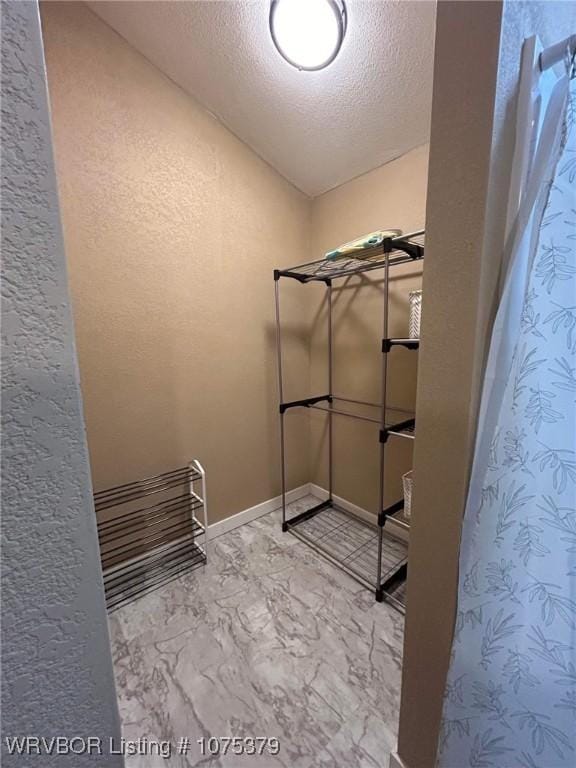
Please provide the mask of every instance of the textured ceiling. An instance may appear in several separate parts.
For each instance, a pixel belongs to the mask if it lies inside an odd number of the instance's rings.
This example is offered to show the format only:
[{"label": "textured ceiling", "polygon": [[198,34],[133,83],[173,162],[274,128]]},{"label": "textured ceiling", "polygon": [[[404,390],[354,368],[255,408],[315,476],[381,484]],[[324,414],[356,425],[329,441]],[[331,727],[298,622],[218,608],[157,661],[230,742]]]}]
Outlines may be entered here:
[{"label": "textured ceiling", "polygon": [[316,72],[300,72],[286,63],[274,48],[268,29],[268,0],[188,0],[184,2],[128,2],[91,2],[90,7],[122,36],[219,119],[297,187],[312,197],[389,161],[428,140],[431,98],[435,4],[429,1],[348,0],[348,29],[341,53],[327,69]]}]

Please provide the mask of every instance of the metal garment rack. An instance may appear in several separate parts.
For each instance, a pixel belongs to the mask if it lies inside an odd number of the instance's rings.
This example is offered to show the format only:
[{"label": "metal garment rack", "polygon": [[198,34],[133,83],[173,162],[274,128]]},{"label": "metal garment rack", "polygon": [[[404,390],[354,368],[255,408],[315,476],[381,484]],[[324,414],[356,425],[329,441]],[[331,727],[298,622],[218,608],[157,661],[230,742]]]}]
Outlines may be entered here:
[{"label": "metal garment rack", "polygon": [[[207,504],[205,471],[199,461],[195,460],[188,465],[150,478],[118,486],[95,493],[94,498],[107,610],[112,611],[161,586],[171,580],[207,562]],[[196,490],[197,482],[201,487],[200,495]],[[197,517],[201,510],[203,523]]]},{"label": "metal garment rack", "polygon": [[[390,338],[388,332],[389,296],[389,272],[398,265],[422,260],[424,256],[425,232],[421,231],[385,239],[382,245],[370,251],[370,255],[362,258],[322,259],[287,269],[274,271],[279,398],[281,457],[282,530],[291,532],[365,586],[373,590],[377,601],[388,600],[402,610],[404,606],[403,587],[407,572],[407,546],[401,539],[385,530],[386,524],[392,521],[400,530],[409,530],[409,523],[403,516],[404,502],[403,498],[384,510],[384,470],[388,438],[413,440],[415,436],[415,418],[413,413],[387,405],[388,354],[398,346],[413,350],[419,349],[419,339]],[[374,403],[337,396],[333,391],[332,281],[375,270],[384,270],[381,393],[380,403]],[[328,391],[324,394],[293,401],[284,401],[281,321],[280,308],[280,278],[290,278],[302,283],[321,282],[326,285],[328,325]],[[380,459],[378,501],[374,524],[362,519],[336,504],[333,497],[333,419],[336,415],[374,423],[377,427]],[[293,408],[305,408],[323,411],[328,415],[328,499],[289,519],[286,515],[285,415]],[[358,414],[339,406],[341,402],[375,409],[374,415]]]}]

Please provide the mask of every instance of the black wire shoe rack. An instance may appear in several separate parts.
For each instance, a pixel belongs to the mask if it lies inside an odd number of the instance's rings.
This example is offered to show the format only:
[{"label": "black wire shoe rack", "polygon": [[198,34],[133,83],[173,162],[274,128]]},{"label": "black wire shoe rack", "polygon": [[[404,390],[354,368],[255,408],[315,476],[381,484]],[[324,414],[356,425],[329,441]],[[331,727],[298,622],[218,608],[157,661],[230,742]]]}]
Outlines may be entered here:
[{"label": "black wire shoe rack", "polygon": [[[425,232],[417,232],[384,239],[382,245],[360,258],[321,259],[284,270],[274,269],[281,453],[282,515],[282,530],[290,532],[372,591],[377,601],[387,600],[403,611],[405,603],[405,583],[408,565],[408,547],[404,538],[394,532],[409,532],[410,523],[404,515],[404,498],[384,509],[384,484],[386,453],[389,440],[415,440],[415,414],[387,405],[388,356],[399,346],[413,351],[419,349],[419,339],[389,337],[389,273],[398,265],[419,261],[424,258]],[[332,284],[334,280],[372,271],[381,269],[384,275],[381,386],[381,401],[374,403],[338,396],[333,393],[333,369]],[[284,401],[280,279],[292,279],[302,283],[320,282],[325,284],[327,295],[328,374],[328,392],[295,401]],[[285,417],[294,408],[306,408],[326,412],[328,420],[328,479],[327,498],[311,508],[287,519],[286,481]],[[378,428],[379,474],[378,507],[369,520],[336,503],[333,496],[334,467],[333,454],[333,419],[340,417],[358,419],[374,423]],[[355,406],[363,406],[363,413],[354,413]]]},{"label": "black wire shoe rack", "polygon": [[195,460],[188,465],[148,478],[97,492],[94,499],[107,610],[112,611],[125,605],[179,576],[205,564],[207,560],[207,505],[205,472],[199,461]]}]

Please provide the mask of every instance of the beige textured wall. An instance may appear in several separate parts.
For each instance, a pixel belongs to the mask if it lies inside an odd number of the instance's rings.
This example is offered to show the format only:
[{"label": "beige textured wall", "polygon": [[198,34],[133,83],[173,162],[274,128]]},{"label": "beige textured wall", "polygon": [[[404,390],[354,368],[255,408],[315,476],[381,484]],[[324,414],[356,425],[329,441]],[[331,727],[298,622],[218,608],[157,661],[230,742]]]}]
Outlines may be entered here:
[{"label": "beige textured wall", "polygon": [[[304,259],[309,249],[309,200],[305,198],[80,3],[49,3],[42,6],[42,14],[56,155],[93,480],[97,489],[169,469],[197,456],[205,463],[209,478],[211,521],[218,520],[279,494],[279,480],[272,268]],[[284,313],[291,331],[287,338],[287,374],[294,397],[306,396],[308,388],[307,302],[300,285],[287,285],[284,291]],[[303,413],[290,419],[289,487],[308,481],[307,420]]]},{"label": "beige textured wall", "polygon": [[426,229],[426,267],[423,281],[424,301],[417,402],[418,437],[414,453],[414,489],[405,633],[402,693],[398,753],[408,768],[430,768],[434,765],[446,674],[453,631],[461,523],[467,489],[482,365],[486,349],[486,309],[493,306],[501,253],[496,247],[485,251],[486,217],[502,5],[498,2],[455,2],[438,3]]},{"label": "beige textured wall", "polygon": [[[315,199],[312,210],[311,258],[319,258],[328,250],[341,243],[377,229],[398,227],[407,233],[424,227],[428,162],[428,146],[422,146],[392,162],[345,184]],[[383,305],[382,301],[383,285],[381,272],[334,281],[333,306],[334,341],[334,394],[372,402],[379,402],[381,395],[381,351]],[[334,492],[365,509],[377,513],[379,464],[378,425],[334,415]],[[389,336],[405,337],[408,331],[408,293],[422,286],[422,263],[397,267],[391,272],[390,293]],[[326,307],[323,286],[304,286],[315,302],[311,344],[311,377],[313,394],[327,391]],[[418,353],[397,347],[389,356],[389,403],[403,408],[414,409]],[[402,497],[401,474],[412,466],[412,441],[390,440],[387,447],[385,504]],[[311,468],[313,481],[327,488],[326,416],[311,410]],[[379,410],[339,403],[336,407],[379,418]]]},{"label": "beige textured wall", "polygon": [[445,683],[454,625],[461,525],[467,491],[476,427],[476,418],[491,327],[497,304],[515,126],[516,88],[523,39],[537,33],[545,47],[573,33],[576,23],[575,3],[526,0],[511,2],[442,0],[438,3],[427,212],[427,265],[424,277],[425,300],[418,386],[418,437],[415,448],[414,514],[412,519],[399,742],[399,754],[407,768],[430,768],[434,765]]}]

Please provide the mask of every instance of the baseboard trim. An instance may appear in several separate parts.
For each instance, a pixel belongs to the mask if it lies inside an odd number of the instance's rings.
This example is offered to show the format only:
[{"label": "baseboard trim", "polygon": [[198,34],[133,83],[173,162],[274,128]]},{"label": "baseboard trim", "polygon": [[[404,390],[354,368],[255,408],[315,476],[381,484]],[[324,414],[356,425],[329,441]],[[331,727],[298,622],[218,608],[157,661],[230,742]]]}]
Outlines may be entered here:
[{"label": "baseboard trim", "polygon": [[391,753],[390,756],[389,768],[409,768],[401,759],[397,753]]},{"label": "baseboard trim", "polygon": [[[279,508],[282,502],[282,496],[280,495],[256,505],[208,526],[208,539],[214,539],[234,529],[250,522]],[[311,493],[310,484],[307,483],[297,488],[288,491],[286,495],[286,503],[291,503]]]},{"label": "baseboard trim", "polygon": [[[343,509],[372,524],[376,523],[376,516],[370,512],[337,495],[333,495],[334,502]],[[386,521],[386,529],[396,537],[406,541],[409,539],[406,531],[392,521]],[[309,486],[311,494],[322,500],[326,500],[329,495],[327,490],[311,482]]]},{"label": "baseboard trim", "polygon": [[[369,522],[374,523],[375,521],[375,515],[345,499],[336,495],[333,495],[333,501],[347,511]],[[328,491],[320,486],[310,482],[310,493],[322,500],[328,499]]]},{"label": "baseboard trim", "polygon": [[[209,539],[214,539],[234,529],[250,522],[279,508],[282,502],[282,496],[275,497],[208,526],[208,533]],[[326,500],[329,495],[327,490],[314,483],[307,483],[287,492],[286,497],[286,504],[294,502],[307,495],[312,495],[321,500]],[[372,524],[375,524],[375,515],[342,497],[333,495],[334,502],[343,509]],[[386,524],[387,530],[395,536],[405,541],[409,538],[404,530],[391,521]]]}]

